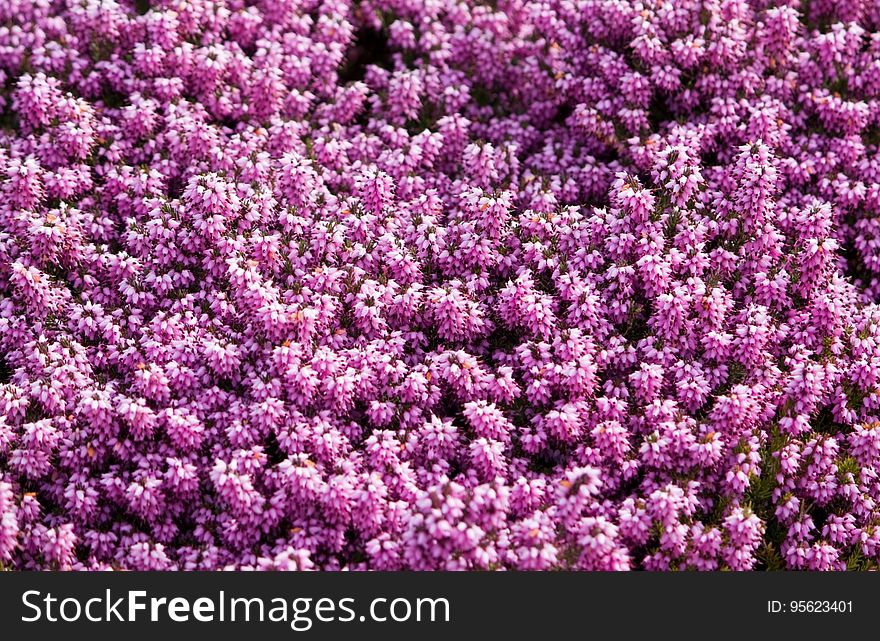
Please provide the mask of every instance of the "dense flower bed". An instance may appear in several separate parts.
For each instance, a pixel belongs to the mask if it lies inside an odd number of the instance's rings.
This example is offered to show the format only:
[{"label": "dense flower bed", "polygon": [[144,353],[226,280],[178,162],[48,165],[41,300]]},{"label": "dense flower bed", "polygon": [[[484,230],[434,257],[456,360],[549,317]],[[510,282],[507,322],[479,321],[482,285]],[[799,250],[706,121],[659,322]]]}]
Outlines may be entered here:
[{"label": "dense flower bed", "polygon": [[637,569],[869,568],[880,557],[880,155],[880,4],[875,0],[769,2],[758,0],[496,0],[4,0],[0,7],[0,561],[6,568],[108,569]]}]

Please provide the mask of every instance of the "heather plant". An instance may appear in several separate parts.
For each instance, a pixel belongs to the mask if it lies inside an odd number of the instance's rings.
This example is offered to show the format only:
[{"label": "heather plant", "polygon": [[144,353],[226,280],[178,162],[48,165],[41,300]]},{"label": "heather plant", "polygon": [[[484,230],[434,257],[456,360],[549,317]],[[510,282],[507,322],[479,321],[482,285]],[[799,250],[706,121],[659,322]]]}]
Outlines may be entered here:
[{"label": "heather plant", "polygon": [[0,564],[15,569],[501,570],[870,569],[880,563],[880,5],[874,1],[658,0],[433,0],[1,0],[0,22]]}]

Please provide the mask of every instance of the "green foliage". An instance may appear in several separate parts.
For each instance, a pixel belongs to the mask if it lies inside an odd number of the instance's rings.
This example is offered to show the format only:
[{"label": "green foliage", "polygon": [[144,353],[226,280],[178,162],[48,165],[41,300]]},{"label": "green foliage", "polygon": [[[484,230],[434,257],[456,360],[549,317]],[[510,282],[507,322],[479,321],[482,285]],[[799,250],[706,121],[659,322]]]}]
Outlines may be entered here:
[{"label": "green foliage", "polygon": [[774,426],[767,440],[760,450],[761,462],[761,471],[759,475],[753,475],[750,480],[750,485],[745,497],[745,503],[765,524],[764,542],[757,554],[760,569],[771,570],[783,570],[785,566],[780,550],[786,535],[786,527],[778,522],[775,514],[776,506],[773,500],[773,493],[777,486],[776,477],[780,470],[779,460],[773,455],[786,446],[789,440],[788,436],[780,432],[778,426]]},{"label": "green foliage", "polygon": [[854,547],[848,557],[845,559],[847,571],[858,571],[877,570],[878,566],[875,561],[867,557],[856,547]]}]

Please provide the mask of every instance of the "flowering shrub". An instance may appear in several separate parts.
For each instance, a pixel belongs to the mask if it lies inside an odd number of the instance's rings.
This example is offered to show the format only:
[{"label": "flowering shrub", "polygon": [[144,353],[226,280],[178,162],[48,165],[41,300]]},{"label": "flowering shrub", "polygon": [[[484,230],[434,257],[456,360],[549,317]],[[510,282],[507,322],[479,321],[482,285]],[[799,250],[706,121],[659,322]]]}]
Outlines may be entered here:
[{"label": "flowering shrub", "polygon": [[0,563],[16,569],[700,569],[864,569],[880,562],[880,222],[880,4],[874,0],[497,0],[6,0],[0,11]]}]

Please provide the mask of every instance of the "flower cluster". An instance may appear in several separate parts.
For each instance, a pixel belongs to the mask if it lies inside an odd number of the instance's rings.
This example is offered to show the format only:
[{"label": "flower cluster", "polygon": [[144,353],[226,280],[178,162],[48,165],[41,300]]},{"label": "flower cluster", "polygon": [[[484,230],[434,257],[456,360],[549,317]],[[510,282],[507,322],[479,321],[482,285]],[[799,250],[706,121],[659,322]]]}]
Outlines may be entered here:
[{"label": "flower cluster", "polygon": [[866,569],[880,565],[880,12],[874,2],[730,0],[370,0],[9,0],[0,4],[0,565],[19,569],[546,570]]}]

